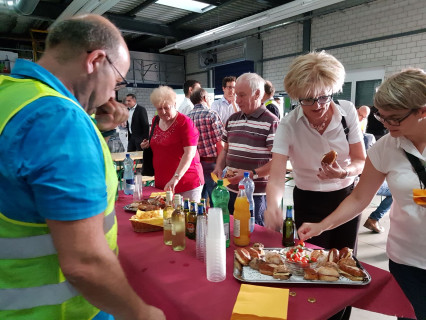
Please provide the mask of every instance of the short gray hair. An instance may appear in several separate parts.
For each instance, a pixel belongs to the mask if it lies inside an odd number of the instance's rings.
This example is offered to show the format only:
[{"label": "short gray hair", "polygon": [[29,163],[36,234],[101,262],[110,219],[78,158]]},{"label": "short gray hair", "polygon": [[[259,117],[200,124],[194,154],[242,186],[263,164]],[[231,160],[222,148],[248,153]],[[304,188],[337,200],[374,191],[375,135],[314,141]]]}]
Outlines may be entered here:
[{"label": "short gray hair", "polygon": [[265,90],[264,85],[265,87],[265,81],[262,77],[255,73],[244,73],[237,78],[236,83],[243,82],[241,81],[246,81],[249,85],[250,89],[251,87],[252,94],[256,92],[258,89],[260,92],[260,98],[263,97]]}]

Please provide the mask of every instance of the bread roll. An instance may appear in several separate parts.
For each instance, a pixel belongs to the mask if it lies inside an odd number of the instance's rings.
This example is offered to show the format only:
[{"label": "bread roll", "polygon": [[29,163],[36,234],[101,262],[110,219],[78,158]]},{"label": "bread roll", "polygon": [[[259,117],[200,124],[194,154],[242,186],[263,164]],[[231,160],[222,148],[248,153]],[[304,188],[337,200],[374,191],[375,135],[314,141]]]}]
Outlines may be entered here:
[{"label": "bread roll", "polygon": [[338,280],[340,276],[338,271],[335,268],[323,266],[318,269],[318,276],[319,280],[326,281],[336,281]]},{"label": "bread roll", "polygon": [[259,264],[259,272],[265,275],[267,275],[272,276],[275,270],[278,266],[278,265],[261,261]]},{"label": "bread roll", "polygon": [[264,245],[261,243],[254,243],[252,247],[254,247],[252,248],[259,252],[259,254],[261,257],[265,255],[264,249]]},{"label": "bread roll", "polygon": [[329,151],[331,152],[326,153],[323,157],[321,161],[321,163],[325,163],[329,165],[332,165],[336,160],[337,156],[337,152],[333,150]]},{"label": "bread roll", "polygon": [[280,265],[284,264],[284,261],[282,257],[278,252],[272,251],[267,251],[265,255],[265,261],[268,263],[277,264],[275,265]]},{"label": "bread roll", "polygon": [[355,260],[351,257],[347,258],[344,258],[339,260],[338,263],[339,268],[342,265],[357,266],[357,264]]},{"label": "bread roll", "polygon": [[244,248],[237,248],[239,249],[235,250],[235,255],[238,261],[243,265],[249,265],[249,263],[251,259],[249,252]]},{"label": "bread roll", "polygon": [[260,258],[260,255],[258,251],[253,248],[248,248],[247,251],[249,252],[251,259],[258,258]]},{"label": "bread roll", "polygon": [[304,279],[307,280],[318,280],[318,273],[316,269],[310,268],[305,268],[304,271]]},{"label": "bread roll", "polygon": [[288,280],[291,276],[292,275],[288,269],[283,265],[281,265],[276,268],[275,269],[273,273],[273,278],[283,280]]},{"label": "bread roll", "polygon": [[252,269],[257,270],[259,270],[259,266],[261,261],[263,261],[258,258],[253,258],[249,263],[249,265]]},{"label": "bread roll", "polygon": [[329,262],[333,262],[337,263],[339,260],[339,251],[335,248],[334,248],[330,250],[328,256],[328,260]]},{"label": "bread roll", "polygon": [[340,274],[353,281],[362,281],[366,276],[363,270],[355,266],[351,266],[343,264],[340,267],[339,265],[339,270]]},{"label": "bread roll", "polygon": [[353,256],[352,255],[353,250],[347,247],[345,247],[341,249],[339,253],[339,259],[349,258]]}]

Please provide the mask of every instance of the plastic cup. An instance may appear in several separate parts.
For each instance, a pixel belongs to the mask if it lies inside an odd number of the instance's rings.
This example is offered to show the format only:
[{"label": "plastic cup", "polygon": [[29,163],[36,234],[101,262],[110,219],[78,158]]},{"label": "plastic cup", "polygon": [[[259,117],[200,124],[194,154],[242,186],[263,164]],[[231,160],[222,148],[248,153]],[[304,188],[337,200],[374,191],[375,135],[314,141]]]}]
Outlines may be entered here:
[{"label": "plastic cup", "polygon": [[223,218],[222,209],[220,208],[209,208],[208,213],[207,235],[207,237],[215,238],[219,238],[221,236],[225,236]]},{"label": "plastic cup", "polygon": [[143,186],[142,185],[142,175],[139,174],[135,176],[134,181],[135,189],[133,195],[133,201],[138,201],[142,200],[142,194],[143,196],[142,190]]},{"label": "plastic cup", "polygon": [[206,268],[207,280],[214,282],[220,282],[226,279],[226,240],[224,234],[218,237],[211,237],[207,236],[206,241]]}]

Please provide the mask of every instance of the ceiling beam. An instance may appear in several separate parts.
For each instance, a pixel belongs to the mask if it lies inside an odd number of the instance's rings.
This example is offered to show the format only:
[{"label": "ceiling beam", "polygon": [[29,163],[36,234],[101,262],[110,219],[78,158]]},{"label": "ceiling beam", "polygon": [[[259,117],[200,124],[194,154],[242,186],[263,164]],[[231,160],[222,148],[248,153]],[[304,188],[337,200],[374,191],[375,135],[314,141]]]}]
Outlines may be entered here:
[{"label": "ceiling beam", "polygon": [[168,26],[163,24],[159,24],[149,23],[120,15],[112,14],[106,14],[108,19],[116,25],[120,30],[124,32],[128,32],[140,34],[145,34],[158,37],[178,39],[182,36],[179,31],[177,32]]},{"label": "ceiling beam", "polygon": [[126,16],[134,16],[139,12],[146,8],[157,1],[158,0],[148,0],[138,5],[134,8],[128,12],[127,11]]}]

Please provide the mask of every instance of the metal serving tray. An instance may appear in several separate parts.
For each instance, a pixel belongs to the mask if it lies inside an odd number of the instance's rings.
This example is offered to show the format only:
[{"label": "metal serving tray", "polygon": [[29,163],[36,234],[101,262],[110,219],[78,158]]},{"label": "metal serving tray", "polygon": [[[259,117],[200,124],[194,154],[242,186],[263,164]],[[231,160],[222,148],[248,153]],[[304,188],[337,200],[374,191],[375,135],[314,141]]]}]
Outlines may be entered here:
[{"label": "metal serving tray", "polygon": [[[273,284],[281,283],[290,284],[329,285],[348,285],[361,286],[366,285],[371,282],[371,277],[369,273],[365,270],[360,262],[354,257],[357,263],[357,266],[365,272],[366,276],[363,281],[353,281],[345,277],[341,276],[338,281],[305,280],[302,276],[293,275],[287,280],[274,279],[272,276],[265,275],[253,269],[248,266],[243,266],[239,263],[234,254],[234,268],[233,272],[234,278],[240,281],[250,283],[275,283]],[[272,250],[280,252],[284,248],[264,248],[265,251],[272,251]]]}]

